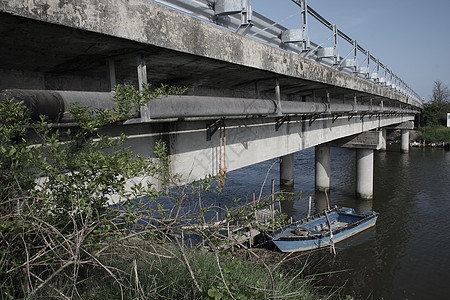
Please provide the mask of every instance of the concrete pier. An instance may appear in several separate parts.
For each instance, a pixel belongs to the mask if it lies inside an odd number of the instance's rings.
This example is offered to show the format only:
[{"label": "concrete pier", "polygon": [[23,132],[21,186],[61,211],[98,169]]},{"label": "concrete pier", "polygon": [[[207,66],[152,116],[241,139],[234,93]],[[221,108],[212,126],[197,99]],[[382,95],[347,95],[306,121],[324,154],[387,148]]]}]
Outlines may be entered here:
[{"label": "concrete pier", "polygon": [[382,151],[386,151],[387,149],[387,130],[384,128],[382,128],[381,131],[382,135],[381,133],[381,146],[380,150]]},{"label": "concrete pier", "polygon": [[356,195],[358,198],[369,199],[373,198],[373,175],[374,157],[373,150],[369,149],[356,149]]},{"label": "concrete pier", "polygon": [[315,149],[315,189],[318,191],[324,191],[330,189],[330,176],[331,172],[330,155],[330,146],[316,146]]},{"label": "concrete pier", "polygon": [[401,132],[401,152],[404,153],[409,153],[409,130],[405,129],[402,129]]},{"label": "concrete pier", "polygon": [[294,184],[294,153],[292,153],[281,157],[280,162],[280,186],[293,186]]}]

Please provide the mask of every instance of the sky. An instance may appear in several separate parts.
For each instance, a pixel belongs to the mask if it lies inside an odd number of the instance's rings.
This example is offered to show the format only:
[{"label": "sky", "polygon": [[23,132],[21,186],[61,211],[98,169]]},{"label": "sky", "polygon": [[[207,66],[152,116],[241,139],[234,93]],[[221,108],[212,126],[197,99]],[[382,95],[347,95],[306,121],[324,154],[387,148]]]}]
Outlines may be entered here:
[{"label": "sky", "polygon": [[[450,0],[345,0],[308,0],[308,5],[331,23],[336,24],[338,28],[377,58],[412,88],[426,101],[431,97],[434,81],[439,80],[450,87]],[[253,10],[275,21],[280,21],[293,16],[280,24],[290,29],[301,27],[301,17],[297,12],[301,9],[290,0],[250,0]],[[309,34],[311,41],[319,44],[326,40],[328,33],[322,25],[309,16]],[[338,45],[339,54],[343,57],[349,53],[349,46],[341,39]],[[359,52],[359,63],[363,58]]]}]

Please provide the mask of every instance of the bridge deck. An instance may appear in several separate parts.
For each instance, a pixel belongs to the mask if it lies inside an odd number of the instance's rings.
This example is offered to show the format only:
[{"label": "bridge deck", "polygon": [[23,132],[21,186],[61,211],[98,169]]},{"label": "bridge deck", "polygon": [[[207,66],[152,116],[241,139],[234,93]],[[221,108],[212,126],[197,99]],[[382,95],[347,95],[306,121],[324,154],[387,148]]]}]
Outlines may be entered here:
[{"label": "bridge deck", "polygon": [[325,88],[334,97],[341,99],[344,95],[390,99],[407,103],[407,98],[389,89],[300,57],[179,12],[145,0],[107,0],[103,1],[87,0],[63,2],[55,0],[38,0],[31,3],[18,0],[0,0],[0,30],[2,37],[0,72],[0,88],[22,88],[109,91],[106,64],[108,60],[114,61],[117,83],[136,83],[136,54],[141,53],[146,56],[148,81],[157,84],[162,82],[189,87],[188,94],[195,95],[274,98],[274,78],[279,78],[283,100],[302,100],[303,96],[311,97],[313,89],[318,97],[325,97]]}]

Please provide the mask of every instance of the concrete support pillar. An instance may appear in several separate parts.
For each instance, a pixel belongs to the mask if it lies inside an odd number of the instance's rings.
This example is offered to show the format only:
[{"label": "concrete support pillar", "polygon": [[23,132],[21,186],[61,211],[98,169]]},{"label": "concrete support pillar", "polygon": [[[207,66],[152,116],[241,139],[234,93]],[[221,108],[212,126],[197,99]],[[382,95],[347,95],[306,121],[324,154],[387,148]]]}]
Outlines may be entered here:
[{"label": "concrete support pillar", "polygon": [[315,189],[318,191],[324,191],[330,189],[330,176],[331,172],[330,157],[330,146],[316,146],[315,149]]},{"label": "concrete support pillar", "polygon": [[280,162],[280,186],[293,186],[294,184],[294,155],[293,153],[281,157]]},{"label": "concrete support pillar", "polygon": [[381,130],[382,133],[381,138],[381,146],[380,150],[382,151],[386,151],[387,149],[387,129],[383,128]]},{"label": "concrete support pillar", "polygon": [[369,149],[356,149],[356,195],[358,198],[369,199],[373,198],[373,173],[374,157],[373,150]]},{"label": "concrete support pillar", "polygon": [[401,152],[404,153],[408,153],[409,151],[409,130],[405,129],[402,129],[401,132]]}]

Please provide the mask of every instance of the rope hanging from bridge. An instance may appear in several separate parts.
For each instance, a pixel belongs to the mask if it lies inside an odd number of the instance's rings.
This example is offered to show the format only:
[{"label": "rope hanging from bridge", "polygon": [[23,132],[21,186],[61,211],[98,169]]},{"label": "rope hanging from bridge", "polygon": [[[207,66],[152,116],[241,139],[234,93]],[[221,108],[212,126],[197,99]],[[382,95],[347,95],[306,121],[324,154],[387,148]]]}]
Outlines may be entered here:
[{"label": "rope hanging from bridge", "polygon": [[[226,163],[226,140],[225,123],[222,119],[221,124],[219,130],[220,130],[219,145],[219,149],[220,154],[219,159],[219,171],[217,175],[219,185],[223,187],[225,184],[225,178],[227,170]],[[223,157],[222,154],[222,147],[223,149]],[[223,160],[223,164],[222,166],[222,162]]]}]

